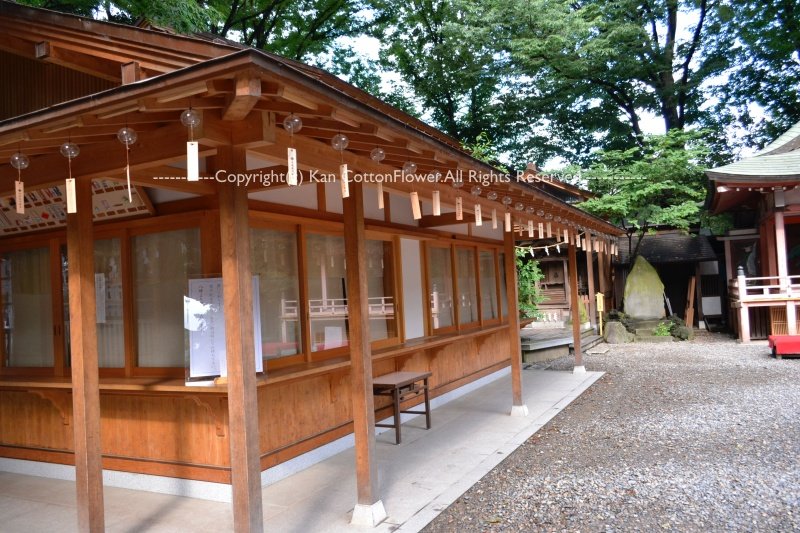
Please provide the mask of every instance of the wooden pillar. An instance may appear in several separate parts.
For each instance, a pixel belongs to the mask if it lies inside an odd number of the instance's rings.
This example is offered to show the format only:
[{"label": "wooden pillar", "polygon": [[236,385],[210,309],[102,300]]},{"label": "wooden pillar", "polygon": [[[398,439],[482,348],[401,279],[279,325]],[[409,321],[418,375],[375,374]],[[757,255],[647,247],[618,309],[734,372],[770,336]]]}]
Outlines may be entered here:
[{"label": "wooden pillar", "polygon": [[104,532],[104,507],[101,448],[99,380],[96,323],[96,302],[94,272],[93,216],[91,180],[78,178],[76,182],[76,201],[77,213],[67,215],[67,244],[69,271],[68,278],[71,354],[72,391],[78,527],[81,532]]},{"label": "wooden pillar", "polygon": [[350,523],[357,525],[376,526],[388,516],[379,495],[375,451],[375,419],[372,380],[372,366],[368,312],[368,289],[366,273],[366,243],[363,204],[363,189],[361,183],[351,183],[349,197],[343,200],[344,228],[347,284],[348,328],[354,430],[357,491],[357,500]]},{"label": "wooden pillar", "polygon": [[[789,278],[786,237],[784,215],[782,208],[776,208],[774,216],[775,224],[775,238],[778,276],[782,294],[788,295],[791,284]],[[788,301],[786,305],[787,331],[789,335],[797,335],[796,314],[796,308],[794,302]]]},{"label": "wooden pillar", "polygon": [[[253,335],[253,291],[250,258],[247,191],[245,187],[227,183],[218,187],[226,345],[226,355],[228,378],[228,401],[231,475],[233,506],[234,530],[238,532],[263,532],[263,520],[260,466],[258,413],[254,340]],[[230,169],[244,169],[244,152],[235,149],[232,154],[221,148],[218,157],[220,164],[230,163]]]},{"label": "wooden pillar", "polygon": [[523,400],[522,381],[522,361],[518,301],[518,284],[516,264],[515,238],[513,232],[504,232],[504,262],[506,285],[506,294],[508,305],[508,334],[511,364],[512,386],[512,403],[511,416],[526,416],[529,412]]},{"label": "wooden pillar", "polygon": [[579,304],[578,281],[578,266],[576,248],[576,244],[568,244],[568,263],[569,275],[570,297],[570,304],[575,358],[574,369],[574,373],[582,373],[586,371],[582,360],[580,323]]},{"label": "wooden pillar", "polygon": [[587,311],[589,316],[590,325],[596,329],[597,324],[597,317],[594,276],[594,261],[592,248],[593,244],[591,238],[587,238],[586,255],[587,281],[588,303],[588,307]]},{"label": "wooden pillar", "polygon": [[742,301],[747,298],[746,285],[746,278],[743,273],[737,276],[737,283],[739,302],[739,338],[742,343],[750,343],[750,338],[749,308]]}]

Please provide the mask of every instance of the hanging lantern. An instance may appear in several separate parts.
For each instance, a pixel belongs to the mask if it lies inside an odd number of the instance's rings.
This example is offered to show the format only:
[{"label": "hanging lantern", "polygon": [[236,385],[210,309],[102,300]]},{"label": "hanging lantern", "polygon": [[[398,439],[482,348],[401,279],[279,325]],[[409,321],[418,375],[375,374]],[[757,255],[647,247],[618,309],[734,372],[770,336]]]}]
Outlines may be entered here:
[{"label": "hanging lantern", "polygon": [[[370,155],[371,160],[377,163],[381,163],[385,158],[386,154],[384,148],[376,147],[371,150]],[[377,183],[378,207],[380,210],[384,209],[384,201],[383,180],[379,179]]]},{"label": "hanging lantern", "polygon": [[189,129],[189,140],[187,143],[187,160],[186,164],[187,170],[187,181],[199,181],[199,145],[194,139],[194,128],[200,125],[202,119],[200,113],[190,108],[182,112],[180,117],[181,123]]},{"label": "hanging lantern", "polygon": [[79,155],[80,149],[78,145],[71,142],[64,142],[60,148],[60,152],[68,161],[68,177],[66,181],[67,214],[68,213],[72,214],[77,212],[76,199],[76,192],[75,181],[71,173],[71,161]]},{"label": "hanging lantern", "polygon": [[434,216],[441,216],[441,209],[440,192],[438,189],[438,184],[441,178],[442,173],[438,170],[433,171],[434,190],[432,193],[432,212]]},{"label": "hanging lantern", "polygon": [[508,233],[512,231],[511,218],[511,214],[509,210],[509,205],[513,202],[512,198],[508,196],[504,196],[501,202],[506,208],[504,215],[504,231]]},{"label": "hanging lantern", "polygon": [[126,177],[128,193],[128,199],[129,203],[132,203],[132,193],[130,177],[130,163],[129,159],[130,151],[130,146],[136,142],[138,138],[138,134],[133,128],[124,127],[118,130],[117,135],[118,140],[125,146],[126,158]]},{"label": "hanging lantern", "polygon": [[531,206],[528,206],[525,211],[527,214],[532,216],[536,211],[535,207]]},{"label": "hanging lantern", "polygon": [[343,152],[347,147],[349,143],[349,140],[347,136],[341,133],[338,133],[332,137],[331,142],[332,148],[340,153],[340,157],[341,163],[339,169],[341,188],[341,194],[342,198],[349,198],[349,176],[347,164],[343,160]]},{"label": "hanging lantern", "polygon": [[412,215],[414,220],[418,220],[422,218],[420,200],[417,192],[413,190],[410,194],[411,205],[412,209]]},{"label": "hanging lantern", "polygon": [[514,209],[519,212],[522,212],[525,208],[524,204],[522,202],[518,202],[514,205]]},{"label": "hanging lantern", "polygon": [[11,156],[10,161],[11,166],[17,170],[18,174],[18,178],[15,183],[15,194],[16,214],[25,214],[25,209],[24,184],[21,177],[21,171],[27,169],[30,163],[29,158],[24,154],[20,152],[17,152]]},{"label": "hanging lantern", "polygon": [[[474,205],[475,225],[478,226],[482,226],[482,218],[481,205],[476,201]],[[481,186],[476,185],[471,188],[471,195],[477,199],[480,195],[482,191]]]},{"label": "hanging lantern", "polygon": [[290,114],[284,119],[283,124],[284,129],[290,133],[290,147],[287,148],[287,170],[286,183],[290,186],[294,186],[298,184],[297,153],[293,145],[293,136],[301,130],[303,126],[302,119],[294,114]]},{"label": "hanging lantern", "polygon": [[[463,200],[460,194],[456,198],[456,221],[463,221]],[[462,188],[464,184],[459,173],[455,178],[451,186],[458,191]]]},{"label": "hanging lantern", "polygon": [[417,164],[412,161],[407,161],[403,164],[402,171],[404,176],[412,176],[416,174],[417,170]]}]

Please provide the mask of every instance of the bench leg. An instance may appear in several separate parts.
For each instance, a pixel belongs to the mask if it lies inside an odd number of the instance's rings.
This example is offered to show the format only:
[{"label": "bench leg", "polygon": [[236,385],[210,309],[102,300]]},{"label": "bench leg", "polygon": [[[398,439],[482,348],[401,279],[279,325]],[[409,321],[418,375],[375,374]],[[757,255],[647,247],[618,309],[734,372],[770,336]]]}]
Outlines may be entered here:
[{"label": "bench leg", "polygon": [[398,388],[394,388],[393,391],[394,424],[396,435],[396,444],[400,444],[401,440],[401,431],[400,408],[400,396]]},{"label": "bench leg", "polygon": [[430,405],[429,394],[428,381],[427,377],[424,381],[424,391],[425,405],[426,425],[426,429],[431,429],[431,420]]}]

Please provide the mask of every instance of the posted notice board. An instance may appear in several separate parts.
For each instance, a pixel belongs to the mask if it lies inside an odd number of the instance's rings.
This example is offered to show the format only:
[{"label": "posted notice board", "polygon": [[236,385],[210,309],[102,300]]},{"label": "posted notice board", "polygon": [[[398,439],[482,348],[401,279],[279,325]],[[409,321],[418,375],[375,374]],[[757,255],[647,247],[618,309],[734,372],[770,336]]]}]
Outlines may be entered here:
[{"label": "posted notice board", "polygon": [[[226,339],[222,278],[200,278],[189,280],[188,295],[184,297],[184,325],[189,333],[189,379],[206,378],[220,376],[227,376]],[[263,372],[259,287],[259,276],[253,276],[253,310],[254,358],[257,372]]]}]

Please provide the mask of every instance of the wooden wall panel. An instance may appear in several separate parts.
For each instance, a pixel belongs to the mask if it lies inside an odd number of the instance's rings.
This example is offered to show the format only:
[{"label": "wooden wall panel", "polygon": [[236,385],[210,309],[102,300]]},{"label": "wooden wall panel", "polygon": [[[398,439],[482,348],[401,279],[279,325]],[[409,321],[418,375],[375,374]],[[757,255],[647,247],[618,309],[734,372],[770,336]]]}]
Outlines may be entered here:
[{"label": "wooden wall panel", "polygon": [[[118,470],[228,482],[229,447],[225,397],[208,394],[174,394],[113,392],[101,394],[103,467]],[[305,378],[258,387],[260,448],[262,469],[272,466],[352,432],[352,409],[349,368]],[[56,390],[40,393],[4,389],[0,393],[0,455],[68,463],[58,452],[72,452],[72,432],[69,392]],[[502,331],[455,340],[442,346],[405,353],[392,358],[374,360],[373,367],[375,376],[401,370],[429,370],[433,372],[430,382],[433,398],[509,364],[508,334]],[[377,397],[378,418],[389,416],[389,398]],[[417,398],[404,405],[412,405],[422,400]],[[52,450],[49,456],[39,450]]]},{"label": "wooden wall panel", "polygon": [[117,84],[57,65],[40,62],[5,52],[0,50],[0,120],[6,119],[41,109],[79,97],[95,93],[115,87]]}]

